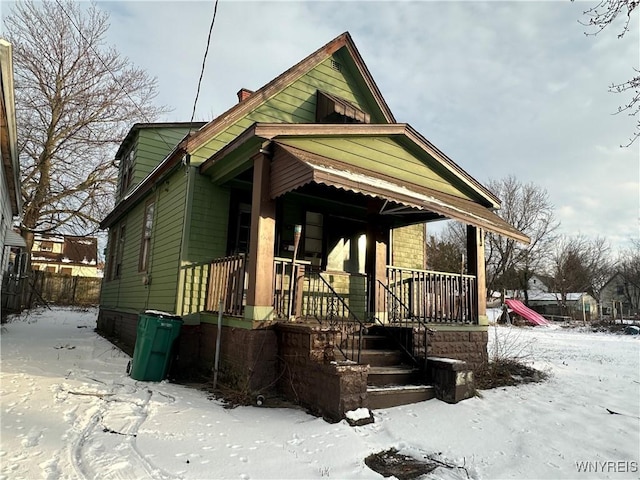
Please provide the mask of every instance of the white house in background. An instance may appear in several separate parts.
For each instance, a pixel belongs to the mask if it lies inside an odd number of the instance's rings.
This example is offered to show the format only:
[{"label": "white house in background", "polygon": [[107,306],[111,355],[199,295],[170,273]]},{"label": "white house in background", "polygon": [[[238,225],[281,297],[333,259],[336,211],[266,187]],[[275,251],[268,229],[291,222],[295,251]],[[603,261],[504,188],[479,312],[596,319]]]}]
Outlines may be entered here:
[{"label": "white house in background", "polygon": [[553,279],[546,276],[535,274],[528,280],[528,292],[549,292],[551,284]]},{"label": "white house in background", "polygon": [[8,266],[10,254],[10,247],[26,247],[24,240],[13,230],[12,225],[15,217],[19,216],[21,209],[21,199],[19,175],[19,162],[17,146],[17,133],[15,111],[12,47],[7,41],[0,39],[0,155],[2,163],[0,169],[0,278],[1,280]]}]

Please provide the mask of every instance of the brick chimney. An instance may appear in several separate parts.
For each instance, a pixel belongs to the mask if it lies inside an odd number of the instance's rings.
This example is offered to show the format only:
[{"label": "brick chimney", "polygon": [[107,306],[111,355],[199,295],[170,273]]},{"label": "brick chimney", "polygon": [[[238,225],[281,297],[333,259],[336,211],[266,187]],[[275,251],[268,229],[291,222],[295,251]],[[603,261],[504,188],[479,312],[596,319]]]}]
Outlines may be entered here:
[{"label": "brick chimney", "polygon": [[245,100],[251,96],[254,92],[245,88],[241,88],[237,93],[239,103]]}]

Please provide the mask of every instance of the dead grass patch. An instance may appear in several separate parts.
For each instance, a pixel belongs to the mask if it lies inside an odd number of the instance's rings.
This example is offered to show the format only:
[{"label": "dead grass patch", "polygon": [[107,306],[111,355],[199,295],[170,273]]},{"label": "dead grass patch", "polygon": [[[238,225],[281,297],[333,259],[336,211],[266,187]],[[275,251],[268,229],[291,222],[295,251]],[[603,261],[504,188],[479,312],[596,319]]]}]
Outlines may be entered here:
[{"label": "dead grass patch", "polygon": [[526,383],[539,382],[546,381],[550,375],[546,372],[536,369],[521,362],[516,359],[502,358],[504,359],[496,359],[482,366],[474,372],[475,389],[483,390],[508,386],[513,386]]}]

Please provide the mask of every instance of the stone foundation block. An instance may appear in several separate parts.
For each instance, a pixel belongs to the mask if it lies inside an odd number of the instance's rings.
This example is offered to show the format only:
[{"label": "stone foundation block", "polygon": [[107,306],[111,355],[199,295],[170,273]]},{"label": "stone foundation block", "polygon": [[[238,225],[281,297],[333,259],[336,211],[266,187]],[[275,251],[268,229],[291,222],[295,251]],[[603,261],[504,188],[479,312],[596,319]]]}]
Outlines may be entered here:
[{"label": "stone foundation block", "polygon": [[472,371],[464,361],[454,359],[438,357],[427,357],[427,369],[429,378],[434,386],[437,398],[448,403],[457,403],[462,400],[472,397],[475,391],[473,375]]}]

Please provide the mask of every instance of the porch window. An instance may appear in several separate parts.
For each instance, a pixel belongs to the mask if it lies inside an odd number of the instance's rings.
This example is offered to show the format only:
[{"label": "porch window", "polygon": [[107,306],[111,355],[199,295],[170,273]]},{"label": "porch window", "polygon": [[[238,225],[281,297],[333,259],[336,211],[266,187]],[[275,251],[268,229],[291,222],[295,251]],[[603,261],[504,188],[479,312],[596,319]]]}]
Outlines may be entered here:
[{"label": "porch window", "polygon": [[153,200],[150,200],[145,207],[145,212],[142,229],[142,237],[139,261],[139,271],[143,272],[147,271],[149,262],[151,241],[155,204]]},{"label": "porch window", "polygon": [[322,259],[323,247],[323,215],[320,213],[307,211],[305,219],[304,248],[305,257],[315,265],[320,265]]},{"label": "porch window", "polygon": [[238,207],[238,212],[233,253],[248,253],[249,247],[251,224],[251,204],[240,203]]}]

